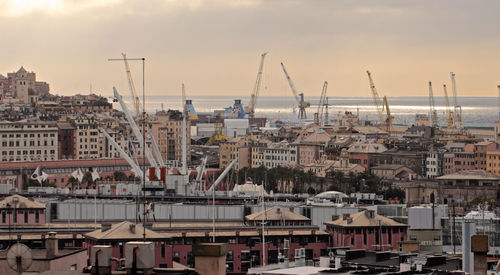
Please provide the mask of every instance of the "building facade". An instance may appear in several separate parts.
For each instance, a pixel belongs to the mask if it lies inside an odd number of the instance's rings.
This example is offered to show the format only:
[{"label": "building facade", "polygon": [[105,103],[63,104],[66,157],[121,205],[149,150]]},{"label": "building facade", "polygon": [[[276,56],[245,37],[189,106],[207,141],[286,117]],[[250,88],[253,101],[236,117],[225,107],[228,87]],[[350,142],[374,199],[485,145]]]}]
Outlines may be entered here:
[{"label": "building facade", "polygon": [[361,249],[373,251],[399,250],[399,243],[405,241],[407,237],[407,225],[396,222],[393,220],[377,214],[372,210],[365,210],[352,215],[346,214],[342,217],[330,222],[326,222],[326,230],[330,235],[330,247],[349,247],[352,249]]},{"label": "building facade", "polygon": [[55,122],[33,121],[29,121],[27,122],[0,122],[0,144],[2,145],[0,149],[1,158],[2,162],[27,161],[39,161],[58,160],[58,128]]}]

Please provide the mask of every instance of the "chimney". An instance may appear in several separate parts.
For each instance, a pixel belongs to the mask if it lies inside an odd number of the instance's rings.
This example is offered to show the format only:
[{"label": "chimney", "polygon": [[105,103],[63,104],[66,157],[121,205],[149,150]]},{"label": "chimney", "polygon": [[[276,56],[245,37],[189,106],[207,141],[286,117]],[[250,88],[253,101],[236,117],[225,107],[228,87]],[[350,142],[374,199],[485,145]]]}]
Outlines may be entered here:
[{"label": "chimney", "polygon": [[343,217],[343,220],[348,220],[346,219],[350,217],[350,214],[348,213],[344,213],[342,217]]},{"label": "chimney", "polygon": [[228,243],[201,243],[197,245],[194,245],[192,250],[195,257],[195,270],[201,275],[207,275],[226,274],[226,256],[228,249]]},{"label": "chimney", "polygon": [[111,229],[112,224],[110,223],[105,223],[101,224],[101,231],[104,232],[110,229]]},{"label": "chimney", "polygon": [[58,241],[56,237],[56,232],[48,232],[48,238],[47,236],[45,245],[46,247],[46,256],[47,258],[51,258],[57,256],[58,252]]},{"label": "chimney", "polygon": [[488,264],[487,254],[489,250],[489,235],[472,235],[471,238],[471,251],[474,255],[473,260],[473,268],[474,274],[487,274]]},{"label": "chimney", "polygon": [[136,232],[136,225],[134,224],[130,224],[129,227],[131,233],[135,234]]},{"label": "chimney", "polygon": [[367,210],[365,213],[369,219],[374,219],[375,217],[375,211],[373,210]]}]

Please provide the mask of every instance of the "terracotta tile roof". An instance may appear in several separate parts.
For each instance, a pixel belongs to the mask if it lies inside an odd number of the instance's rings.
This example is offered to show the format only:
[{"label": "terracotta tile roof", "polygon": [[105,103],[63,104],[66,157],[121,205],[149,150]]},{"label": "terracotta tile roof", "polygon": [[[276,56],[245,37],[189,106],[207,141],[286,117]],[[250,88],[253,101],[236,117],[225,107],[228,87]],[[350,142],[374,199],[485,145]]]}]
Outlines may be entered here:
[{"label": "terracotta tile roof", "polygon": [[[274,208],[267,209],[265,212],[265,219],[269,221],[271,220],[275,220],[282,221],[280,220],[291,221],[309,221],[310,219],[306,217],[292,212],[279,207],[272,207]],[[251,221],[256,220],[262,220],[263,211],[248,215],[244,218]]]},{"label": "terracotta tile roof", "polygon": [[[331,225],[343,227],[368,227],[391,226],[408,226],[397,222],[389,218],[379,215],[375,213],[371,210],[365,210],[352,215],[351,214],[349,218],[345,219],[342,217],[334,221],[326,222],[326,224]],[[349,219],[353,221],[349,222]]]},{"label": "terracotta tile roof", "polygon": [[455,173],[442,176],[436,178],[436,179],[441,180],[467,180],[465,179],[474,180],[492,180],[499,181],[500,177],[497,176],[493,174],[483,170],[462,170]]},{"label": "terracotta tile roof", "polygon": [[[14,208],[14,203],[16,208],[37,208],[37,209],[41,208],[45,209],[45,205],[43,204],[19,195],[14,195],[7,197],[0,200],[0,208]],[[18,201],[15,204],[14,201]],[[9,206],[6,205],[8,204]]]},{"label": "terracotta tile roof", "polygon": [[[143,238],[144,229],[142,225],[133,223],[126,221],[116,224],[112,225],[109,229],[103,231],[103,228],[91,232],[83,235],[87,238],[99,240],[115,240],[119,239],[126,240],[139,240]],[[164,234],[158,233],[146,228],[146,239],[166,239],[168,236]],[[131,227],[135,227],[135,230],[131,230]]]}]

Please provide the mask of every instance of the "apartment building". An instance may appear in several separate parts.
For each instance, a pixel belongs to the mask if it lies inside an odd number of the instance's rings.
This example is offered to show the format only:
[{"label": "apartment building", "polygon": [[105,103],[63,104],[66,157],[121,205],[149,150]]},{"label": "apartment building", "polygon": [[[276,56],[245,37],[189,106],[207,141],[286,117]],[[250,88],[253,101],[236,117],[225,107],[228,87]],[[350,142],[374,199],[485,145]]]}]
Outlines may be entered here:
[{"label": "apartment building", "polygon": [[[168,110],[170,111],[161,111],[156,113],[156,121],[160,122],[167,128],[161,129],[162,133],[155,133],[155,127],[153,133],[161,151],[166,152],[166,156],[163,156],[165,160],[173,160],[182,161],[182,150],[183,122],[182,113],[178,111]],[[191,158],[189,153],[191,148],[190,139],[191,141],[191,134],[189,130],[187,130],[187,161],[190,162]],[[163,139],[166,134],[166,143],[157,141],[156,137]],[[190,129],[191,124],[188,118],[186,124],[186,129]],[[158,130],[163,127],[159,127]]]},{"label": "apartment building", "polygon": [[98,122],[95,118],[91,117],[83,116],[79,116],[72,120],[72,121],[75,126],[76,130],[76,159],[97,159],[105,157],[105,144],[104,139],[99,133],[99,127]]},{"label": "apartment building", "polygon": [[264,166],[269,169],[274,168],[280,166],[297,164],[298,157],[297,156],[297,152],[298,152],[296,144],[290,144],[286,141],[282,141],[282,142],[270,144],[265,150],[265,157]]},{"label": "apartment building", "polygon": [[0,149],[0,154],[2,162],[27,161],[37,161],[58,160],[58,128],[56,122],[44,121],[29,121],[27,122],[0,122],[0,144],[2,145]]}]

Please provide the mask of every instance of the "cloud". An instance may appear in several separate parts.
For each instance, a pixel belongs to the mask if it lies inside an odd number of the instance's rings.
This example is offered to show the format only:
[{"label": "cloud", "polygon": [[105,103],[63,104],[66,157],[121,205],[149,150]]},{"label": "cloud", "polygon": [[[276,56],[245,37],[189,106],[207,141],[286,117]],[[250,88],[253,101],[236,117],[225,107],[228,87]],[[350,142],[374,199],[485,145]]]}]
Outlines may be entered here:
[{"label": "cloud", "polygon": [[[127,87],[122,64],[108,63],[107,58],[118,57],[125,51],[129,57],[147,57],[147,89],[154,93],[178,93],[180,82],[185,81],[192,93],[249,94],[255,78],[260,52],[269,51],[265,69],[268,81],[269,94],[290,93],[278,63],[284,61],[298,87],[308,94],[319,95],[323,80],[331,82],[331,90],[358,95],[368,94],[365,69],[372,70],[381,89],[389,94],[398,94],[402,89],[413,95],[426,94],[425,84],[429,80],[437,81],[454,69],[464,82],[464,92],[477,90],[486,92],[500,73],[496,65],[500,62],[496,49],[500,35],[500,17],[496,16],[500,2],[486,1],[480,5],[464,0],[422,1],[282,0],[91,0],[19,0],[3,1],[0,6],[6,6],[8,12],[0,14],[0,28],[3,42],[0,54],[0,74],[12,71],[23,65],[37,72],[40,79],[49,81],[54,91],[67,94],[77,91],[87,91],[90,82],[95,89],[106,91],[113,85]],[[140,68],[138,64],[131,64],[134,75],[139,77]]]}]

